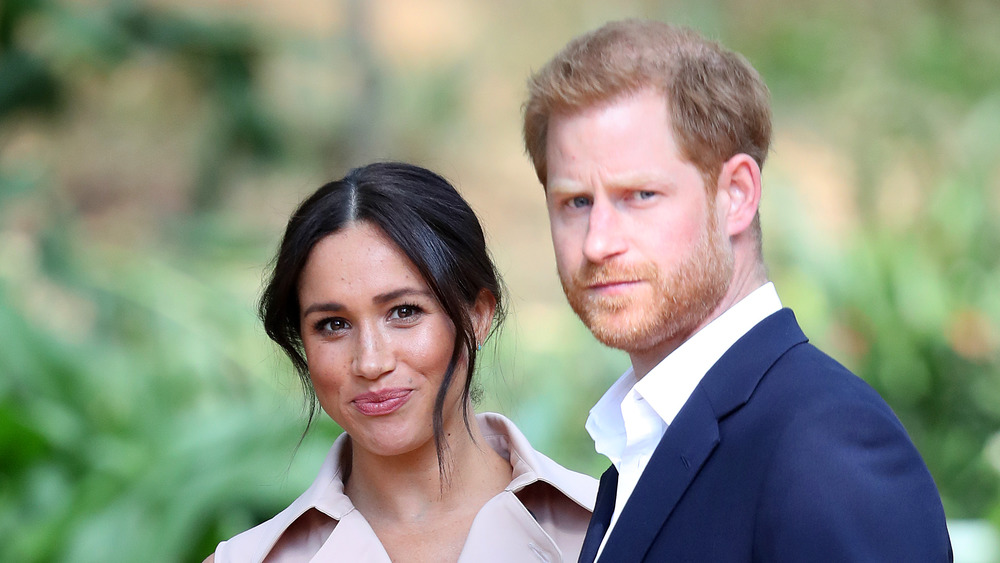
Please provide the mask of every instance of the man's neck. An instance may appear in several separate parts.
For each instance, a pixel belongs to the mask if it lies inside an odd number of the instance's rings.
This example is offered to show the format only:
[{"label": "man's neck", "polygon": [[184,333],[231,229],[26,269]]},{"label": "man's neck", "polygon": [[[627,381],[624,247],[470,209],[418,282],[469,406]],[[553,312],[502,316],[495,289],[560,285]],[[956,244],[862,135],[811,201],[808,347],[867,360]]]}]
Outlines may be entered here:
[{"label": "man's neck", "polygon": [[720,301],[702,320],[689,329],[646,350],[629,353],[636,379],[640,380],[665,358],[697,333],[751,293],[770,281],[764,276],[759,274],[757,269],[745,270],[746,275],[734,275],[733,281]]}]

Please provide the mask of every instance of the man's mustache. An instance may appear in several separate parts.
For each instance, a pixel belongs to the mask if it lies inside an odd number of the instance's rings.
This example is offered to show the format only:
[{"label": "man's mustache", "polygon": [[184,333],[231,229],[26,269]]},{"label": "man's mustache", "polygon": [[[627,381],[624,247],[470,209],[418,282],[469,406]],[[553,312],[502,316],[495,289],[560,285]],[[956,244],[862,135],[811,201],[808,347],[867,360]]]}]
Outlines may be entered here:
[{"label": "man's mustache", "polygon": [[572,285],[577,288],[588,288],[601,285],[655,280],[659,277],[657,267],[653,264],[648,262],[633,264],[626,264],[613,262],[598,264],[587,262],[573,275]]}]

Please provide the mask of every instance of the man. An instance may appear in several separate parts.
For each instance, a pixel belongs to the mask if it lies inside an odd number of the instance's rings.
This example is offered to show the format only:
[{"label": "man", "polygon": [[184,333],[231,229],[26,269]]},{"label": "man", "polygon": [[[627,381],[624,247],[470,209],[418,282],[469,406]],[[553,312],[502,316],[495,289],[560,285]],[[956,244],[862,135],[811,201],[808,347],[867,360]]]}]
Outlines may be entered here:
[{"label": "man", "polygon": [[598,450],[613,461],[603,478],[580,561],[791,561],[949,561],[952,557],[943,509],[932,478],[901,424],[875,390],[807,342],[790,310],[783,309],[762,260],[758,206],[761,194],[761,170],[770,144],[771,125],[767,88],[747,60],[692,32],[656,22],[626,21],[609,24],[572,41],[532,78],[524,119],[525,143],[545,192],[559,274],[570,305],[602,343],[628,352],[633,365],[594,406],[587,424]]}]

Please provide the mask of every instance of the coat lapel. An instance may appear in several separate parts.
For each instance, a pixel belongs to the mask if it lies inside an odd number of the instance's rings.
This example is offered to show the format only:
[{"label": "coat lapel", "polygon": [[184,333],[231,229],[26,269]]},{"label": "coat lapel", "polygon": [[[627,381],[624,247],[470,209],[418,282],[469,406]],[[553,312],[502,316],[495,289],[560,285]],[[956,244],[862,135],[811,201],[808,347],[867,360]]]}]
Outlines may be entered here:
[{"label": "coat lapel", "polygon": [[[669,427],[658,445],[621,514],[602,553],[602,559],[609,561],[641,561],[683,495],[720,442],[719,421],[746,403],[770,366],[792,347],[807,340],[799,327],[791,310],[784,309],[763,320],[733,345],[706,374]],[[602,508],[601,497],[606,480],[602,477],[594,519]],[[608,493],[611,501],[606,501],[613,510],[617,476],[615,472],[615,484]],[[585,554],[593,531],[588,529],[584,547]],[[598,536],[595,553],[602,538]],[[602,530],[607,527],[608,520],[604,520]]]},{"label": "coat lapel", "polygon": [[593,514],[589,524],[579,558],[579,563],[590,563],[594,561],[611,519],[615,505],[618,477],[618,473],[613,465],[605,471],[600,480]]},{"label": "coat lapel", "polygon": [[622,512],[602,554],[608,561],[641,561],[644,555],[685,491],[719,442],[718,424],[706,394],[697,387],[691,397],[659,443]]}]

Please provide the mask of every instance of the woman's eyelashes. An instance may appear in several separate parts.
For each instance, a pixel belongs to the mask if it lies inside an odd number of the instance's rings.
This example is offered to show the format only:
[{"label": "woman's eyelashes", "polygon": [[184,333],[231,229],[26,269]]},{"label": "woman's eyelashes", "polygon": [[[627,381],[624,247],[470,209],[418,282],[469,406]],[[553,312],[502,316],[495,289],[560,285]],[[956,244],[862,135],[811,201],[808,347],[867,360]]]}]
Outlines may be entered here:
[{"label": "woman's eyelashes", "polygon": [[408,323],[414,323],[425,311],[418,305],[406,303],[398,305],[392,308],[389,313],[389,317],[391,320],[402,321]]},{"label": "woman's eyelashes", "polygon": [[[426,312],[424,308],[411,302],[392,306],[385,315],[386,320],[397,326],[409,326],[417,323]],[[342,334],[352,328],[352,323],[342,317],[324,317],[313,323],[313,330],[318,334],[332,336]]]},{"label": "woman's eyelashes", "polygon": [[350,328],[350,324],[347,320],[340,317],[325,317],[314,323],[314,330],[320,334],[334,334],[341,332]]}]

